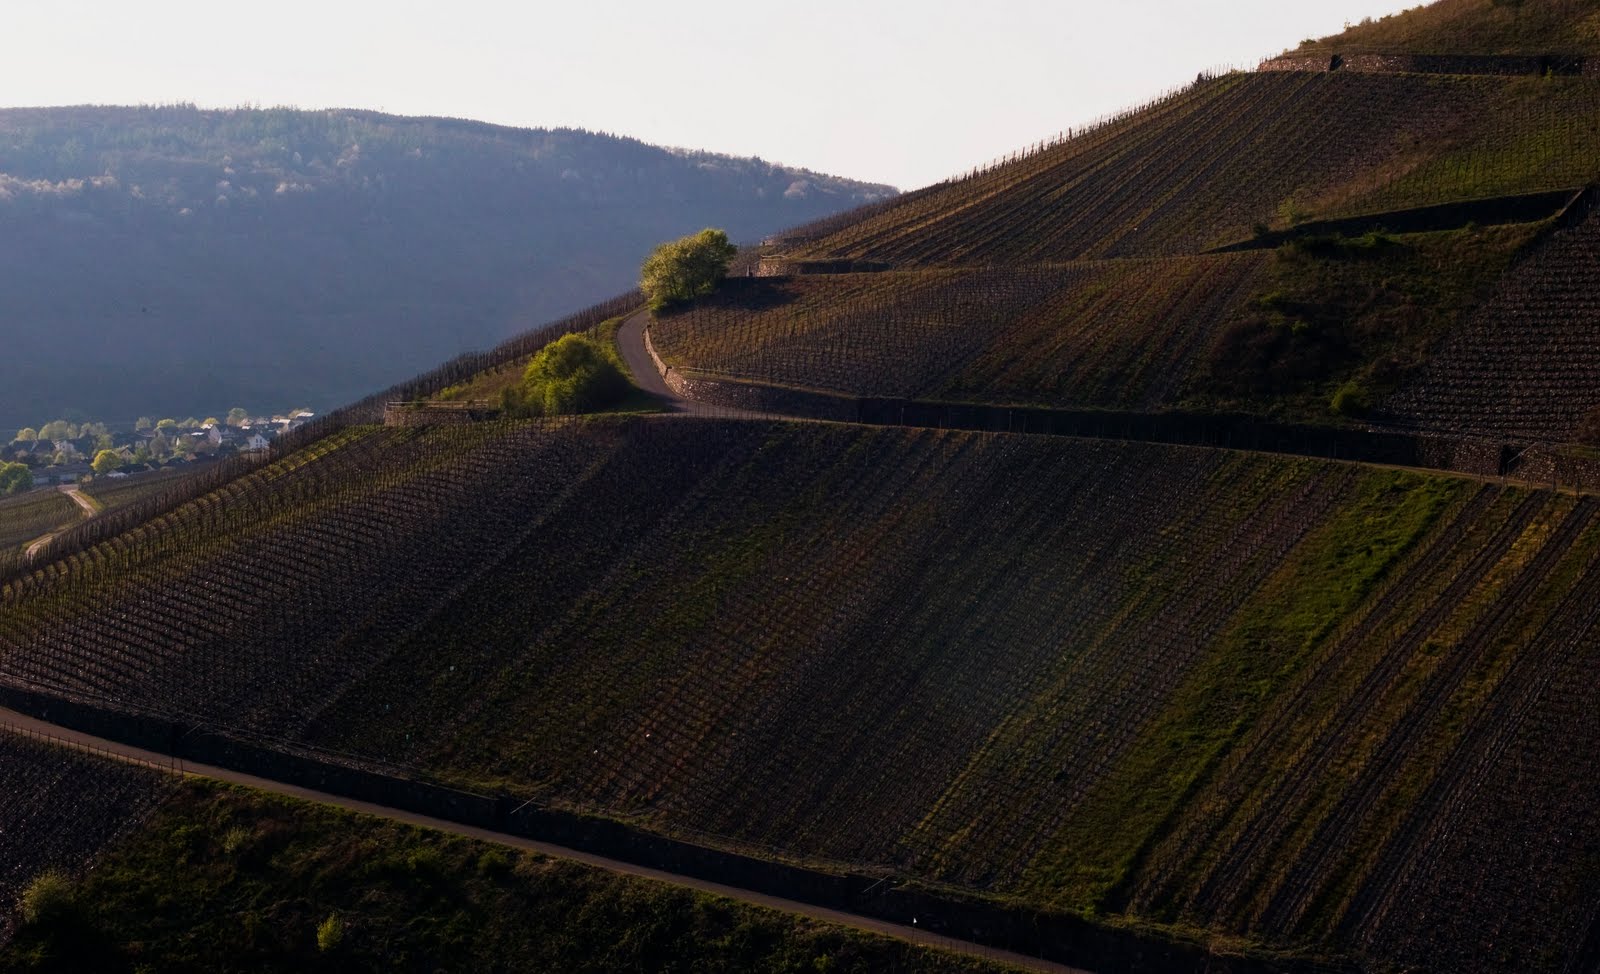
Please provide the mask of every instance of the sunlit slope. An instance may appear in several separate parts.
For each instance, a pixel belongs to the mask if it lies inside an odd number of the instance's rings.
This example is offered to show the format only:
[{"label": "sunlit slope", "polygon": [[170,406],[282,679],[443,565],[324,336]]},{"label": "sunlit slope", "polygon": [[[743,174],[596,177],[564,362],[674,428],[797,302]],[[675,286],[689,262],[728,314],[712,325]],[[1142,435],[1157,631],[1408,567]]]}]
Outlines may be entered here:
[{"label": "sunlit slope", "polygon": [[[1594,501],[1327,463],[1135,444],[852,427],[642,420],[353,431],[9,590],[0,619],[0,673],[113,702],[427,769],[461,783],[558,801],[713,840],[881,867],[1095,915],[1128,914],[1315,953],[1354,949],[1389,962],[1445,964],[1493,929],[1496,949],[1459,969],[1511,970],[1526,949],[1570,958],[1582,941],[1600,864],[1594,685],[1600,523]],[[1515,922],[1505,921],[1500,889],[1519,890]],[[1492,856],[1496,885],[1474,879]]]},{"label": "sunlit slope", "polygon": [[1389,16],[1363,21],[1340,34],[1303,44],[1299,50],[1340,52],[1361,51],[1400,52],[1423,54],[1482,54],[1491,55],[1600,54],[1600,4],[1592,0],[1524,0],[1518,3],[1501,0],[1439,0]]},{"label": "sunlit slope", "polygon": [[1081,262],[993,268],[812,276],[732,282],[721,292],[686,309],[657,317],[651,329],[652,341],[665,362],[680,369],[850,395],[1152,408],[1176,400],[1206,366],[1210,347],[1253,295],[1264,292],[1270,255],[1258,252],[1205,257]]},{"label": "sunlit slope", "polygon": [[1543,79],[1389,74],[1264,72],[1230,75],[1198,83],[1130,115],[975,176],[875,208],[841,228],[831,223],[819,239],[806,232],[773,243],[790,257],[871,259],[901,266],[991,265],[1104,257],[1190,254],[1249,237],[1262,226],[1589,184],[1600,172],[1600,80],[1579,78]]},{"label": "sunlit slope", "polygon": [[1277,249],[1169,258],[1135,258],[1034,265],[817,275],[730,281],[718,294],[656,318],[650,329],[653,343],[666,364],[688,372],[858,396],[1146,411],[1169,409],[1244,410],[1317,421],[1335,420],[1335,396],[1377,403],[1424,366],[1439,343],[1484,298],[1539,227],[1523,225],[1354,240],[1313,240]]}]

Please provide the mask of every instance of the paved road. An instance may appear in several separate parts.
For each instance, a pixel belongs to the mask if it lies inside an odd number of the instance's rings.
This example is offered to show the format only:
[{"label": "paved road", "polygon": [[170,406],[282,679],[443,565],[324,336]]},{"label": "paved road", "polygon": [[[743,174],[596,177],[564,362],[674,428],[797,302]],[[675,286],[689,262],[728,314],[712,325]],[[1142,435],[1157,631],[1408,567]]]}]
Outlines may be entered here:
[{"label": "paved road", "polygon": [[941,935],[926,930],[650,868],[549,843],[509,835],[262,778],[218,767],[176,760],[171,757],[55,725],[0,706],[0,725],[41,735],[98,751],[108,758],[161,767],[289,797],[319,803],[579,863],[616,873],[675,885],[766,908],[778,910],[922,945],[974,956],[1023,969],[1058,974],[1091,974],[1076,968]]},{"label": "paved road", "polygon": [[[89,517],[99,512],[100,508],[95,502],[81,492],[76,485],[67,485],[57,488],[60,492],[71,498],[82,510],[85,517]],[[31,543],[27,548],[25,554],[26,560],[31,562],[39,550],[68,528],[64,528],[48,534]]]},{"label": "paved road", "polygon": [[649,310],[640,310],[627,318],[619,328],[617,334],[618,347],[636,385],[661,399],[674,412],[693,412],[702,405],[679,397],[668,387],[649,355],[644,343],[644,332],[650,321]]},{"label": "paved road", "polygon": [[709,404],[681,397],[668,386],[650,355],[645,343],[645,332],[651,318],[649,310],[640,310],[627,318],[618,329],[616,340],[623,359],[637,385],[661,399],[671,413],[704,417],[751,419],[781,419],[792,420],[797,418]]}]

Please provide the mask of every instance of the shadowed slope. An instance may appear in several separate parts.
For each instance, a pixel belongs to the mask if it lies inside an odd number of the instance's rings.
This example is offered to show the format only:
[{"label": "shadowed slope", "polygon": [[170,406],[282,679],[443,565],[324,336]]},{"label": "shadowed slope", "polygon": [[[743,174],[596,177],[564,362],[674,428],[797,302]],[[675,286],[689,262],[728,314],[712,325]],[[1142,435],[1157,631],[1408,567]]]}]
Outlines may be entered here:
[{"label": "shadowed slope", "polygon": [[[351,432],[8,590],[0,637],[7,680],[48,680],[62,690],[391,763],[420,765],[449,780],[578,806],[718,843],[870,865],[1109,918],[1120,914],[1320,953],[1357,948],[1380,958],[1440,958],[1448,947],[1407,918],[1419,883],[1464,916],[1498,906],[1462,877],[1461,814],[1545,841],[1553,805],[1471,787],[1515,758],[1491,717],[1511,706],[1531,733],[1564,725],[1552,687],[1596,630],[1590,588],[1600,537],[1594,502],[1461,481],[1213,451],[1043,438],[667,419]],[[1574,855],[1537,884],[1528,876],[1519,944],[1571,953],[1584,935],[1575,912],[1553,898],[1594,881],[1590,859]],[[1593,770],[1586,751],[1543,766],[1550,795],[1566,794]],[[1562,804],[1580,836],[1596,812]]]}]

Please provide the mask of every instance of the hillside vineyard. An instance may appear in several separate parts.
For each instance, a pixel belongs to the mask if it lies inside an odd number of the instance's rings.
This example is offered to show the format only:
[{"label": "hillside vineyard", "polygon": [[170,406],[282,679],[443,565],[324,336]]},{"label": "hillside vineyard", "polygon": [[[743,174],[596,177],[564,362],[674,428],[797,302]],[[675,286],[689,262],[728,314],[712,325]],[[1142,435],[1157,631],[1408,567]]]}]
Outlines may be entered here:
[{"label": "hillside vineyard", "polygon": [[[30,559],[15,543],[0,555],[0,703],[181,754],[196,740],[268,779],[554,841],[737,888],[881,918],[1016,952],[1009,960],[1113,972],[1600,972],[1600,208],[1600,8],[1587,0],[1445,0],[1238,72],[1203,77],[1144,106],[953,180],[783,232],[741,258],[716,294],[652,314],[633,292],[314,420],[257,459],[227,462],[64,529]],[[234,823],[238,806],[130,771],[125,819],[89,806],[62,830],[76,854],[23,858],[0,833],[0,878],[81,862],[159,860],[176,822]],[[606,414],[515,419],[484,396],[516,384],[533,355],[570,333],[635,366],[635,396]],[[614,923],[617,944],[649,943],[683,915],[654,904]],[[461,857],[414,872],[430,890],[505,875]],[[16,538],[62,517],[61,503],[29,502]],[[832,963],[800,950],[771,970],[825,970]],[[591,929],[581,904],[560,923]]]}]

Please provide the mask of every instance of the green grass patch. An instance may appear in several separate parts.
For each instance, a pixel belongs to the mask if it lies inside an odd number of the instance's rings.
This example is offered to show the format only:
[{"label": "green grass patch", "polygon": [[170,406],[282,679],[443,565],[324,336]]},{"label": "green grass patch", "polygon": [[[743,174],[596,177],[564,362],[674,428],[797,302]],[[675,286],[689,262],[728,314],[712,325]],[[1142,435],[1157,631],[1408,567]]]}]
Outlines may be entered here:
[{"label": "green grass patch", "polygon": [[460,970],[755,972],[891,971],[980,972],[1007,968],[672,887],[497,846],[221,785],[191,782],[75,886],[56,874],[40,882],[13,944],[0,959],[0,971]]},{"label": "green grass patch", "polygon": [[1300,544],[1237,617],[1130,750],[1055,837],[1053,850],[1038,859],[1028,883],[1041,898],[1090,915],[1114,908],[1119,890],[1216,762],[1251,725],[1322,640],[1367,597],[1401,556],[1422,538],[1463,486],[1457,481],[1394,472],[1366,474],[1355,498]]},{"label": "green grass patch", "polygon": [[1236,409],[1315,421],[1359,417],[1421,369],[1442,338],[1490,293],[1496,281],[1541,225],[1531,224],[1400,236],[1374,233],[1352,238],[1328,236],[1290,242],[1277,250],[1258,292],[1240,308],[1209,351],[1209,362],[1188,404],[1194,408]]}]

